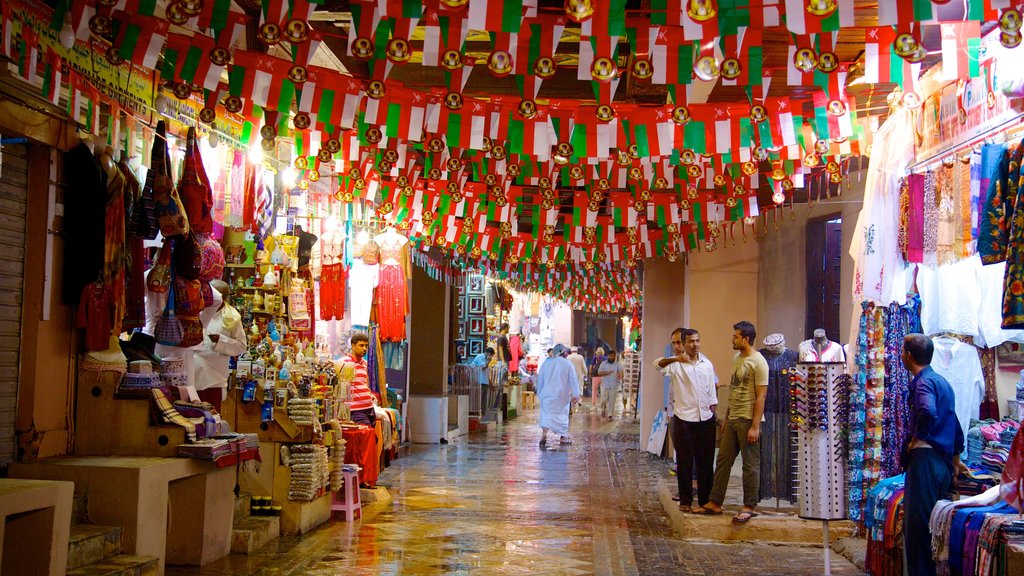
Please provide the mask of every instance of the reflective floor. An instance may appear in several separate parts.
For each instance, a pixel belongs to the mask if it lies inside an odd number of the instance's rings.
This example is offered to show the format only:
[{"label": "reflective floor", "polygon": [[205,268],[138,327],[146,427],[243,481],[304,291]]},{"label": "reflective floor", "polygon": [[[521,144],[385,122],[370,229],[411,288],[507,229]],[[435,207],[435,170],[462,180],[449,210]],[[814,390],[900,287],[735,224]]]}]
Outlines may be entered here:
[{"label": "reflective floor", "polygon": [[[650,575],[821,574],[821,549],[688,541],[676,537],[656,493],[656,485],[668,478],[669,461],[653,459],[639,449],[639,426],[631,421],[602,422],[588,405],[572,417],[573,445],[540,447],[535,409],[500,428],[497,432],[473,434],[448,445],[411,447],[381,475],[380,484],[389,488],[394,500],[353,523],[335,521],[301,537],[284,537],[250,556],[233,555],[202,568],[167,567],[168,575],[310,574],[315,575],[485,575]],[[853,565],[833,555],[833,574],[858,574]]]}]

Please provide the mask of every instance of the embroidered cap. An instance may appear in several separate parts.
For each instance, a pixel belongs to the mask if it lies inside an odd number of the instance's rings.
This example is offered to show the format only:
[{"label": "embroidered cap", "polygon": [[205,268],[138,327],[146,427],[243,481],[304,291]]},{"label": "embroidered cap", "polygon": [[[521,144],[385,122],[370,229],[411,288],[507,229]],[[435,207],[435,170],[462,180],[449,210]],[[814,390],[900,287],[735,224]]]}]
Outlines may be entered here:
[{"label": "embroidered cap", "polygon": [[780,333],[768,334],[764,339],[763,343],[765,347],[777,347],[784,346],[785,342],[784,335]]}]

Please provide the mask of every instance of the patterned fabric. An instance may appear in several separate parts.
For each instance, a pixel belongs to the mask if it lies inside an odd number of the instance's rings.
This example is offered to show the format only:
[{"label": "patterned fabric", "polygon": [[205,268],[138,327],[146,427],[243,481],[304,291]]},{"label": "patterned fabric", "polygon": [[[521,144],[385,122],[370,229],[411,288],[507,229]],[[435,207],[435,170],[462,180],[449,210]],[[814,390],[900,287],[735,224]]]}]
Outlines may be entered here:
[{"label": "patterned fabric", "polygon": [[883,402],[883,435],[884,439],[882,459],[882,477],[890,477],[901,473],[900,454],[906,436],[909,418],[908,395],[908,371],[903,367],[901,357],[903,340],[907,333],[907,319],[904,307],[893,303],[888,307],[885,331],[885,394]]},{"label": "patterned fabric", "polygon": [[188,441],[193,443],[197,438],[197,434],[196,425],[180,414],[170,401],[164,388],[152,388],[152,394],[155,408],[159,416],[161,422],[176,425],[184,428]]},{"label": "patterned fabric", "polygon": [[994,348],[979,349],[980,359],[984,376],[985,384],[985,394],[980,409],[979,417],[983,420],[991,418],[995,419],[999,419],[998,397],[996,387],[996,363],[995,365],[996,352]]},{"label": "patterned fabric", "polygon": [[901,178],[900,183],[899,206],[899,225],[897,241],[901,255],[909,262],[908,249],[909,222],[910,214],[910,191],[908,178]]},{"label": "patterned fabric", "polygon": [[856,361],[857,369],[850,394],[849,455],[849,467],[848,514],[851,520],[858,522],[864,521],[864,509],[866,498],[866,492],[864,488],[864,471],[865,453],[864,448],[866,433],[865,429],[866,417],[866,384],[868,349],[867,331],[868,321],[873,304],[869,302],[862,302],[862,312],[858,334]]},{"label": "patterned fabric", "polygon": [[866,394],[867,398],[865,428],[865,479],[869,488],[882,477],[882,452],[885,387],[885,308],[876,306],[871,310],[868,326],[868,357]]},{"label": "patterned fabric", "polygon": [[924,176],[923,199],[923,260],[925,264],[937,265],[938,237],[939,220],[938,205],[936,190],[936,174],[928,171]]},{"label": "patterned fabric", "polygon": [[925,176],[918,174],[910,174],[907,179],[908,198],[907,217],[907,249],[906,258],[908,262],[919,263],[923,262],[924,234],[924,190]]},{"label": "patterned fabric", "polygon": [[972,199],[971,195],[972,181],[972,165],[969,157],[968,161],[958,161],[955,166],[954,182],[955,186],[955,197],[959,203],[957,207],[956,256],[958,260],[966,258],[975,253],[976,248],[972,232]]},{"label": "patterned fabric", "polygon": [[1021,144],[1015,144],[1010,146],[1000,162],[999,168],[988,189],[985,211],[981,218],[978,250],[984,264],[991,264],[1005,261],[1007,243],[1009,236],[1009,223],[1007,219],[1008,208],[1016,201],[1017,179],[1019,172],[1019,165],[1024,148]]},{"label": "patterned fabric", "polygon": [[760,350],[769,366],[768,390],[765,402],[765,421],[762,425],[760,485],[761,498],[778,498],[792,502],[796,502],[796,487],[793,477],[793,441],[796,435],[789,425],[790,391],[788,370],[794,366],[798,359],[798,354],[795,350],[785,349],[780,353],[773,353],[765,348]]},{"label": "patterned fabric", "polygon": [[[1006,247],[1006,266],[1003,289],[1002,325],[1003,329],[1024,329],[1024,245],[1024,193],[1018,193],[1019,186],[1024,183],[1024,176],[1012,186],[1008,186],[1005,220],[1008,227],[1008,243]],[[1011,175],[1013,166],[1011,163]]]}]

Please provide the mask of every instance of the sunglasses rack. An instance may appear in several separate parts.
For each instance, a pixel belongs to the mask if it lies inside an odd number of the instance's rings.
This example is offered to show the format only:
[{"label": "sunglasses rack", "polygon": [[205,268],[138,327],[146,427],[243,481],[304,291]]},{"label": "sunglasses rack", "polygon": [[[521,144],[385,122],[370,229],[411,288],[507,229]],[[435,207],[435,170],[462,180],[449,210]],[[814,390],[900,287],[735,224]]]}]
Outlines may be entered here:
[{"label": "sunglasses rack", "polygon": [[790,425],[796,432],[796,469],[800,517],[809,519],[830,520],[846,518],[845,470],[846,466],[846,438],[850,380],[843,363],[800,363],[790,371]]}]

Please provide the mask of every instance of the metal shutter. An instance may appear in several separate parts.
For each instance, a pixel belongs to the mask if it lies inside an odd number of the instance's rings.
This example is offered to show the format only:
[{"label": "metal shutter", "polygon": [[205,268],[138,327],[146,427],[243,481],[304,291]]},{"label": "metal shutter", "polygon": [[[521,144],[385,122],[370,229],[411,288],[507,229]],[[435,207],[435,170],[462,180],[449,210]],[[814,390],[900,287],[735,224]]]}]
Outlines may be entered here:
[{"label": "metal shutter", "polygon": [[23,143],[2,146],[2,166],[0,170],[0,469],[15,459],[15,425],[19,376],[20,341],[24,276],[24,260],[28,186],[27,179],[28,149]]}]

